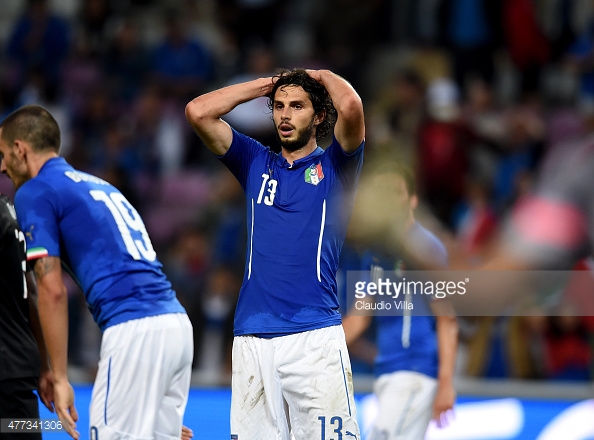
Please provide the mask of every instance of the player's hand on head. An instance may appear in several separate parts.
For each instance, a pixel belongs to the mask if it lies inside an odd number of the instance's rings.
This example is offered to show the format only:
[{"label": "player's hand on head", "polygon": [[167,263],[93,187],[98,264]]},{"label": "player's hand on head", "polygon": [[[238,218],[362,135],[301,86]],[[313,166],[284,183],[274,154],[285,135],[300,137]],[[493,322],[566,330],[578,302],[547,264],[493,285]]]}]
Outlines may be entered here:
[{"label": "player's hand on head", "polygon": [[182,440],[189,440],[193,438],[193,431],[189,428],[185,426],[182,426],[181,439]]},{"label": "player's hand on head", "polygon": [[39,379],[38,393],[40,398],[44,405],[50,412],[54,413],[54,383],[53,374],[51,370],[47,370],[42,372]]},{"label": "player's hand on head", "polygon": [[70,383],[66,381],[67,382],[62,382],[54,383],[54,404],[55,410],[62,424],[62,426],[70,436],[76,440],[80,439],[80,434],[76,429],[76,423],[79,417],[76,409],[74,405],[74,391]]},{"label": "player's hand on head", "polygon": [[321,82],[321,75],[319,70],[307,69],[305,69],[306,73],[311,77],[316,80],[316,81]]}]

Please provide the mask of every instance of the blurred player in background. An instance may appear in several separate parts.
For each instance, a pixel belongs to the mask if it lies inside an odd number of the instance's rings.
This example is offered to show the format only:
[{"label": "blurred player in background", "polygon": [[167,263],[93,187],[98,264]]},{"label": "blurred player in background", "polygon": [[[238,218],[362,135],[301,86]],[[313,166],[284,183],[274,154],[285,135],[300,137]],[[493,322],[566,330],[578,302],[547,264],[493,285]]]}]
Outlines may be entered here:
[{"label": "blurred player in background", "polygon": [[[439,427],[447,425],[447,413],[453,409],[456,395],[453,383],[457,345],[458,322],[453,314],[444,313],[449,305],[442,300],[427,300],[423,297],[411,295],[407,300],[414,304],[414,315],[408,310],[393,313],[389,316],[375,316],[358,314],[353,310],[343,321],[347,344],[354,342],[369,326],[372,320],[376,319],[376,335],[377,353],[375,361],[376,380],[373,389],[379,401],[379,412],[368,440],[419,440],[424,438],[429,422],[433,418]],[[443,269],[447,268],[447,252],[440,240],[415,219],[414,211],[418,203],[414,178],[411,169],[399,163],[389,163],[372,170],[366,186],[363,182],[359,199],[365,197],[365,208],[378,212],[380,207],[389,207],[387,215],[381,217],[368,241],[370,246],[363,258],[363,269],[369,271],[374,280],[390,278],[394,270],[399,277],[406,276],[406,270],[421,269],[419,262],[428,262]]]},{"label": "blurred player in background", "polygon": [[[359,438],[353,395],[350,362],[342,328],[337,295],[336,270],[354,199],[354,194],[363,160],[365,126],[361,99],[349,83],[329,70],[282,70],[278,75],[233,85],[197,97],[186,106],[186,114],[190,123],[206,145],[235,175],[247,194],[248,236],[245,272],[235,315],[232,378],[231,439],[288,439],[309,440],[317,438]],[[282,149],[278,155],[255,140],[236,131],[220,118],[242,103],[267,95]],[[332,144],[324,150],[316,144],[330,133],[334,124]]]},{"label": "blurred player in background", "polygon": [[[25,237],[18,226],[16,218],[16,211],[7,196],[0,194],[0,370],[0,419],[8,419],[39,418],[38,397],[33,391],[37,390],[39,396],[48,409],[53,413],[53,381],[41,330],[37,308],[37,294],[32,272],[26,270],[26,250]],[[41,432],[0,433],[0,439],[41,439]]]},{"label": "blurred player in background", "polygon": [[90,405],[90,437],[104,440],[114,438],[179,438],[189,391],[193,348],[191,324],[162,270],[143,223],[137,212],[117,189],[101,179],[74,169],[60,156],[60,129],[51,114],[40,106],[25,106],[11,113],[0,125],[1,171],[9,176],[16,188],[15,203],[18,220],[27,240],[27,259],[33,263],[39,294],[39,314],[54,377],[54,407],[65,429],[75,439],[81,435],[76,429],[78,414],[74,404],[74,392],[67,375],[67,339],[68,325],[67,292],[62,280],[62,264],[69,269],[82,288],[93,317],[103,332],[99,365]]}]

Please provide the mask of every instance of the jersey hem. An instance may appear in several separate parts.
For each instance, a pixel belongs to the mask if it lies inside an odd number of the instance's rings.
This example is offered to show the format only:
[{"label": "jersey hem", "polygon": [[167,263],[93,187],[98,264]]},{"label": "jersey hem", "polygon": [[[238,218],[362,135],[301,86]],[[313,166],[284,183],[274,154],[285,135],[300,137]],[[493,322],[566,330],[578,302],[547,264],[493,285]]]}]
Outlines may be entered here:
[{"label": "jersey hem", "polygon": [[342,324],[342,321],[339,315],[337,319],[333,318],[332,320],[321,323],[313,324],[309,324],[299,327],[295,327],[290,329],[284,328],[272,328],[265,331],[253,329],[247,329],[241,330],[241,329],[234,331],[234,336],[254,336],[267,339],[285,336],[328,327]]},{"label": "jersey hem", "polygon": [[140,314],[132,313],[128,313],[116,316],[112,318],[105,324],[99,327],[103,331],[110,327],[130,321],[140,319],[156,316],[170,314],[187,314],[184,309],[178,311],[172,310],[166,310],[158,311],[154,313],[146,313]]}]

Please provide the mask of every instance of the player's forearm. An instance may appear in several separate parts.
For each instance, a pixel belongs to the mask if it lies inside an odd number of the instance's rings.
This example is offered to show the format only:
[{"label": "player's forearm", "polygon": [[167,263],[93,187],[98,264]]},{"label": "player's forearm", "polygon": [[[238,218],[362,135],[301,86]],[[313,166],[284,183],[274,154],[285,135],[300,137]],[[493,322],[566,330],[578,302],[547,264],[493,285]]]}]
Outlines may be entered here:
[{"label": "player's forearm", "polygon": [[40,286],[39,289],[39,310],[41,325],[46,341],[46,346],[54,376],[56,382],[67,380],[67,355],[68,333],[68,321],[67,294],[65,290],[60,294],[50,292]]},{"label": "player's forearm", "polygon": [[343,328],[347,345],[349,345],[359,338],[367,328],[369,324],[370,318],[369,316],[346,315],[343,319]]},{"label": "player's forearm", "polygon": [[437,323],[438,353],[439,358],[438,381],[444,384],[451,384],[454,378],[456,357],[458,344],[458,326],[456,317],[452,316],[437,316]]},{"label": "player's forearm", "polygon": [[318,81],[324,85],[330,96],[334,106],[340,116],[347,117],[353,114],[357,116],[363,113],[363,107],[361,99],[356,91],[349,82],[340,76],[328,70],[319,70]]},{"label": "player's forearm", "polygon": [[38,346],[38,350],[40,354],[42,375],[50,369],[49,359],[39,317],[37,287],[32,272],[27,272],[26,276],[28,292],[28,300],[30,325]]},{"label": "player's forearm", "polygon": [[365,135],[364,114],[362,100],[350,83],[340,76],[328,70],[320,70],[318,71],[311,71],[310,75],[324,85],[332,100],[333,105],[337,112],[338,116],[335,128],[335,134],[344,150],[348,152],[354,151],[361,143],[364,139]]},{"label": "player's forearm", "polygon": [[211,119],[217,119],[226,114],[242,103],[267,95],[272,90],[273,82],[272,78],[269,77],[265,78],[260,78],[252,81],[231,85],[199,96],[193,99],[186,107],[186,115],[189,121],[193,125],[200,125],[201,121]]},{"label": "player's forearm", "polygon": [[67,381],[67,370],[68,320],[68,302],[67,291],[63,283],[60,261],[57,257],[43,257],[35,263],[35,276],[37,280],[39,316],[42,330],[55,382]]}]

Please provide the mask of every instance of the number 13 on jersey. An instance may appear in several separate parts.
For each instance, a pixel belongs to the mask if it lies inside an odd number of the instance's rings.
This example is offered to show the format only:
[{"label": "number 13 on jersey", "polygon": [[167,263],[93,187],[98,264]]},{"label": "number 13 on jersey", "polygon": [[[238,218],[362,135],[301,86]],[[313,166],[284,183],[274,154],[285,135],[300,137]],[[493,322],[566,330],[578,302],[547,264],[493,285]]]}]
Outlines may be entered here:
[{"label": "number 13 on jersey", "polygon": [[[268,206],[272,206],[273,204],[278,182],[274,179],[271,179],[268,174],[262,174],[263,181],[262,184],[257,201],[257,204],[261,204],[262,200],[264,200],[264,204]],[[268,194],[263,198],[265,190]]]}]

